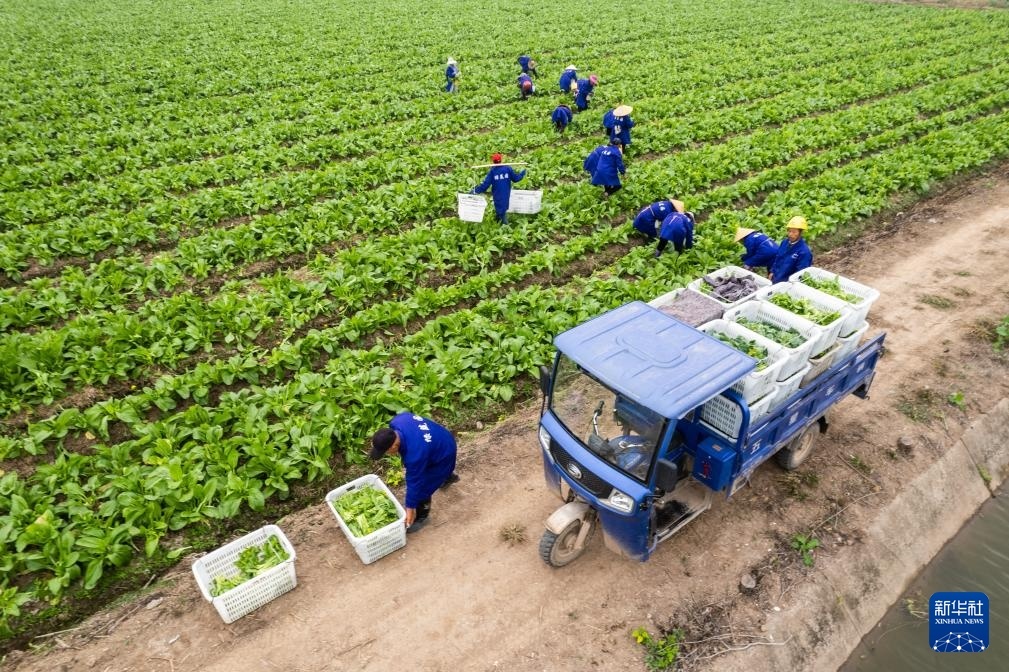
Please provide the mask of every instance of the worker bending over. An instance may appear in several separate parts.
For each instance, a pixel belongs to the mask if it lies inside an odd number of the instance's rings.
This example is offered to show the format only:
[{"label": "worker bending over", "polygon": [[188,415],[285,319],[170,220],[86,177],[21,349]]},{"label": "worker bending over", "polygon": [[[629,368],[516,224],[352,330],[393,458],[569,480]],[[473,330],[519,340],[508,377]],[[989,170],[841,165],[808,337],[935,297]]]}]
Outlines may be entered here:
[{"label": "worker bending over", "polygon": [[566,128],[571,122],[573,118],[573,114],[571,108],[565,104],[561,104],[556,107],[551,116],[552,124],[553,122],[555,128],[559,133],[563,133]]},{"label": "worker bending over", "polygon": [[576,90],[577,70],[574,65],[568,65],[560,77],[559,86],[562,93],[574,92]]},{"label": "worker bending over", "polygon": [[619,176],[625,174],[625,168],[622,158],[622,145],[620,139],[613,139],[609,145],[599,146],[586,158],[582,167],[591,174],[591,184],[604,187],[603,197],[608,198],[623,187]]},{"label": "worker bending over", "polygon": [[538,76],[538,73],[536,69],[536,61],[527,55],[522,55],[518,57],[518,63],[521,69],[522,74]]},{"label": "worker bending over", "polygon": [[576,87],[575,104],[579,111],[583,111],[587,109],[595,88],[599,81],[597,75],[591,74],[588,78],[577,80]]},{"label": "worker bending over", "polygon": [[683,206],[682,202],[672,199],[655,202],[640,210],[633,221],[633,227],[651,240],[658,237],[660,225],[668,215],[675,211],[682,211]]},{"label": "worker bending over", "polygon": [[765,272],[769,272],[777,253],[778,246],[773,239],[758,231],[747,228],[737,228],[735,235],[735,241],[741,243],[746,251],[741,256],[741,263],[746,270],[753,270],[757,268],[764,268]]},{"label": "worker bending over", "polygon": [[686,249],[692,248],[695,222],[693,213],[685,211],[682,202],[673,201],[674,211],[666,216],[659,228],[659,241],[654,255],[657,259],[660,256],[671,241],[677,253],[681,253]]}]

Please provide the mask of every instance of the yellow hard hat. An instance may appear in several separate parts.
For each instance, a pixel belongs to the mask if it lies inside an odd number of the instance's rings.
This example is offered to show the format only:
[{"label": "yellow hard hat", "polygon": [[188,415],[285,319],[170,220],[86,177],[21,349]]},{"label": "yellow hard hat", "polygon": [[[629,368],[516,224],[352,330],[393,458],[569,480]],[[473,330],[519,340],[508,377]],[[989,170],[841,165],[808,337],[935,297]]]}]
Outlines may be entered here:
[{"label": "yellow hard hat", "polygon": [[808,224],[806,218],[802,216],[795,216],[790,219],[788,223],[787,228],[791,229],[808,230]]},{"label": "yellow hard hat", "polygon": [[754,229],[740,227],[736,229],[735,237],[734,238],[735,242],[739,242],[755,231]]},{"label": "yellow hard hat", "polygon": [[670,199],[670,201],[677,212],[681,213],[685,213],[685,207],[683,202],[679,200],[674,199]]}]

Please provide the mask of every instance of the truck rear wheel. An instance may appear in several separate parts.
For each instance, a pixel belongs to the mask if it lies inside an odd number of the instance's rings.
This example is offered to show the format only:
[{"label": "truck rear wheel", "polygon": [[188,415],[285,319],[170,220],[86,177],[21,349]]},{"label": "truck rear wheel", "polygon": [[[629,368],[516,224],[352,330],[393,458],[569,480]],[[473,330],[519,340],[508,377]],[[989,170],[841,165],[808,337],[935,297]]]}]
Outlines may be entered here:
[{"label": "truck rear wheel", "polygon": [[555,533],[549,530],[545,530],[540,540],[539,551],[541,559],[548,565],[555,568],[563,567],[577,559],[584,551],[594,529],[590,528],[584,542],[580,547],[575,546],[583,525],[594,526],[594,521],[587,521],[579,519],[571,521],[560,533]]},{"label": "truck rear wheel", "polygon": [[812,423],[784,447],[777,452],[776,457],[778,464],[786,470],[793,470],[799,467],[811,453],[815,445],[816,436],[820,430],[818,423]]}]

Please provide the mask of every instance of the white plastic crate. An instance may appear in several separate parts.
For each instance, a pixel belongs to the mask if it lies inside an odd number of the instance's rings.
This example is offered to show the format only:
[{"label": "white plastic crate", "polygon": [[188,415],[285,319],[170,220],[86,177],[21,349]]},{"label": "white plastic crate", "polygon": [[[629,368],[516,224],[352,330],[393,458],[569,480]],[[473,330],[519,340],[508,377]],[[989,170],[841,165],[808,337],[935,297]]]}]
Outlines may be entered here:
[{"label": "white plastic crate", "polygon": [[535,214],[540,212],[542,207],[542,190],[524,190],[512,189],[507,212],[519,214]]},{"label": "white plastic crate", "polygon": [[[406,545],[405,511],[393,494],[377,475],[370,474],[361,477],[329,492],[324,499],[337,520],[338,524],[364,564],[369,564]],[[394,503],[398,514],[397,520],[363,537],[354,536],[334,506],[334,502],[344,495],[366,486],[371,486],[380,490]]]},{"label": "white plastic crate", "polygon": [[[236,540],[198,559],[193,563],[192,570],[203,597],[213,604],[225,623],[231,623],[296,587],[297,583],[295,569],[296,551],[277,525],[267,525]],[[234,563],[240,552],[251,546],[260,544],[275,535],[289,555],[289,559],[216,597],[211,596],[211,588],[216,577],[232,577],[238,573]]]},{"label": "white plastic crate", "polygon": [[[683,322],[695,327],[712,320],[721,318],[724,310],[720,303],[686,288],[678,288],[649,301],[648,305],[676,318]],[[710,319],[696,318],[704,320],[696,324],[692,324],[689,317],[671,307],[685,292],[690,292],[689,296],[696,300],[711,306],[711,311]]]},{"label": "white plastic crate", "polygon": [[793,282],[801,282],[802,276],[810,276],[816,279],[824,279],[832,281],[836,278],[840,287],[843,291],[858,297],[859,301],[847,304],[851,307],[851,313],[842,325],[839,333],[841,337],[847,336],[858,330],[865,321],[871,306],[879,297],[879,291],[834,273],[815,267],[809,267],[794,274],[789,278]]},{"label": "white plastic crate", "polygon": [[794,297],[808,300],[815,308],[826,311],[839,313],[839,318],[827,325],[818,325],[805,318],[807,322],[821,330],[820,334],[811,347],[810,357],[816,356],[833,345],[838,337],[841,326],[845,323],[851,310],[847,303],[800,283],[794,283],[788,282],[775,284],[758,292],[757,299],[769,302],[772,296],[783,293]]},{"label": "white plastic crate", "polygon": [[768,350],[767,365],[764,369],[751,373],[730,388],[742,395],[748,403],[752,402],[773,391],[779,372],[787,357],[780,345],[733,322],[722,320],[715,320],[697,328],[708,335],[719,332],[733,338],[740,337],[745,338]]},{"label": "white plastic crate", "polygon": [[[758,291],[772,284],[770,280],[757,274],[739,267],[730,265],[712,272],[707,275],[713,278],[749,277],[755,281]],[[724,300],[714,294],[701,290],[708,285],[702,277],[688,283],[687,287],[692,290],[719,302],[727,310],[750,300],[756,295],[756,291],[751,294],[732,302]]]},{"label": "white plastic crate", "polygon": [[801,369],[785,380],[777,383],[777,387],[774,394],[774,398],[770,406],[770,411],[779,407],[800,388],[801,382],[812,366],[806,363]]},{"label": "white plastic crate", "polygon": [[793,329],[805,338],[804,342],[799,346],[792,348],[781,347],[786,356],[782,367],[778,372],[778,381],[785,380],[805,366],[810,355],[812,347],[818,340],[822,332],[822,328],[773,304],[762,301],[750,301],[725,312],[724,320],[735,322],[741,317],[749,320],[763,322],[784,329]]},{"label": "white plastic crate", "polygon": [[856,349],[860,343],[862,338],[869,328],[869,324],[865,322],[853,333],[847,336],[838,338],[838,350],[835,354],[835,361],[838,361],[846,357]]},{"label": "white plastic crate", "polygon": [[487,206],[487,201],[484,195],[457,193],[458,216],[462,221],[471,222],[482,222]]},{"label": "white plastic crate", "polygon": [[800,387],[805,387],[828,369],[835,360],[840,347],[840,343],[836,343],[830,348],[816,357],[809,360],[810,368],[800,383]]},{"label": "white plastic crate", "polygon": [[[737,405],[726,398],[719,395],[708,401],[700,407],[700,416],[703,422],[734,441],[738,437],[742,419],[741,410]],[[748,404],[751,425],[768,412],[775,395],[769,394],[757,401]]]}]

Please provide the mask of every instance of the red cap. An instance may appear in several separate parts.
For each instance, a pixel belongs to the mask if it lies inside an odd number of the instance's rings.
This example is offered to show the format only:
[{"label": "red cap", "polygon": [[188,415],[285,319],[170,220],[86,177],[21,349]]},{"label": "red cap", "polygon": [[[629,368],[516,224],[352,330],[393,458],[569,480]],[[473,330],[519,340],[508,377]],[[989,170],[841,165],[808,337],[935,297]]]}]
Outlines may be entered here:
[{"label": "red cap", "polygon": [[532,82],[527,80],[522,83],[522,89],[525,90],[530,90],[532,87]]},{"label": "red cap", "polygon": [[499,163],[503,160],[503,156],[499,153],[496,153],[492,155],[491,159],[493,163]]},{"label": "red cap", "polygon": [[590,75],[589,80],[595,86],[598,82],[598,76],[594,74]]}]

